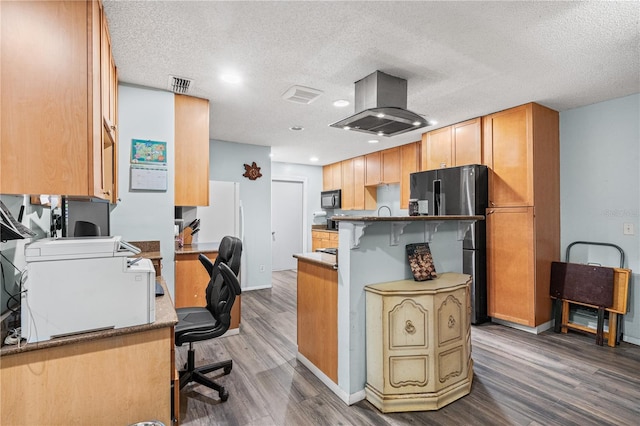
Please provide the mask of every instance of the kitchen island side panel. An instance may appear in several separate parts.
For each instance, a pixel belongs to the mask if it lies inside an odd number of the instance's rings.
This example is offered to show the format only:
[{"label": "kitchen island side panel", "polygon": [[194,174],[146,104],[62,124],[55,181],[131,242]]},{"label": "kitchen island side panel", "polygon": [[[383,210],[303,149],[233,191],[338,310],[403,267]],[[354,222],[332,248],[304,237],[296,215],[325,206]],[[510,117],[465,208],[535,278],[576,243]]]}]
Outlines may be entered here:
[{"label": "kitchen island side panel", "polygon": [[[350,247],[356,239],[356,224],[347,221],[340,224],[339,234],[338,273],[338,386],[347,396],[349,405],[364,398],[364,390],[366,382],[366,349],[365,286],[382,282],[412,278],[406,255],[406,244],[428,241],[427,223],[421,222],[410,222],[404,227],[396,246],[391,244],[391,234],[392,222],[371,222],[365,229],[359,241],[358,247]],[[437,272],[462,272],[462,241],[458,241],[458,222],[443,222],[432,236],[430,245]],[[416,282],[416,286],[429,285],[427,282]]]}]

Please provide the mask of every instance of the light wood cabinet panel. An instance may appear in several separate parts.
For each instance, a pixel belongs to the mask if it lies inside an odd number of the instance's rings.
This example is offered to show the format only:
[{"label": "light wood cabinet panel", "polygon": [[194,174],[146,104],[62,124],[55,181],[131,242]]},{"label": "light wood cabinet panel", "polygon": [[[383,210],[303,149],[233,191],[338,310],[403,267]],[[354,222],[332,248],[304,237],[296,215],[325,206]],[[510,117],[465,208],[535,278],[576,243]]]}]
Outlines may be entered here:
[{"label": "light wood cabinet panel", "polygon": [[175,94],[175,206],[209,206],[209,100]]},{"label": "light wood cabinet panel", "polygon": [[380,184],[382,180],[381,151],[378,151],[365,155],[365,186],[374,186]]},{"label": "light wood cabinet panel", "polygon": [[391,184],[400,182],[400,148],[396,147],[368,154],[365,157],[365,186],[373,186],[383,184]]},{"label": "light wood cabinet panel", "polygon": [[408,203],[410,195],[410,174],[420,170],[419,162],[420,160],[420,148],[421,142],[419,141],[413,143],[407,144],[400,147],[400,167],[401,171],[400,192],[400,209],[408,209]]},{"label": "light wood cabinet panel", "polygon": [[453,150],[452,127],[448,126],[440,129],[425,133],[422,138],[422,160],[421,164],[423,170],[431,170],[453,166]]},{"label": "light wood cabinet panel", "polygon": [[327,165],[323,167],[323,190],[334,190],[342,188],[342,167],[341,162],[338,162]]},{"label": "light wood cabinet panel", "polygon": [[533,207],[517,207],[515,208],[491,208],[487,210],[487,264],[488,310],[489,316],[529,326],[535,326],[535,289],[533,211]]},{"label": "light wood cabinet panel", "polygon": [[375,187],[365,187],[365,161],[365,156],[361,156],[342,161],[342,210],[366,210],[375,209],[376,204],[377,192]]},{"label": "light wood cabinet panel", "polygon": [[[175,269],[175,307],[206,306],[206,287],[210,279],[209,274],[198,259],[200,253],[187,253],[185,254],[176,254]],[[241,312],[241,296],[236,298],[231,314],[231,322],[230,329],[234,329],[239,328]],[[204,253],[208,258],[215,262],[218,253]]]},{"label": "light wood cabinet panel", "polygon": [[156,419],[167,425],[171,424],[171,400],[170,385],[173,369],[173,326],[168,326],[115,336],[92,339],[2,356],[0,384],[3,391],[0,406],[2,425],[69,425],[73,424],[114,425],[129,425],[141,420]]},{"label": "light wood cabinet panel", "polygon": [[353,159],[349,159],[341,162],[342,175],[341,210],[354,210],[354,197],[355,189]]},{"label": "light wood cabinet panel", "polygon": [[400,165],[400,147],[394,147],[381,151],[381,156],[382,176],[381,183],[387,184],[400,183],[401,168]]},{"label": "light wood cabinet panel", "polygon": [[338,231],[318,230],[312,230],[312,251],[316,252],[315,251],[320,248],[338,248]]},{"label": "light wood cabinet panel", "polygon": [[330,267],[318,265],[298,259],[297,288],[297,337],[298,351],[336,384],[338,380],[338,313],[337,287],[338,283],[337,270]]},{"label": "light wood cabinet panel", "polygon": [[533,141],[531,113],[531,104],[515,108],[490,115],[484,118],[484,134],[487,145],[485,154],[488,166],[492,171],[490,178],[490,205],[496,207],[519,206],[533,206]]},{"label": "light wood cabinet panel", "polygon": [[[57,1],[53,2],[1,2],[1,31],[0,60],[2,64],[0,106],[1,133],[2,143],[0,150],[0,194],[56,194],[110,198],[106,193],[110,189],[103,186],[103,177],[115,176],[113,170],[102,171],[115,162],[115,156],[104,164],[103,159],[100,70],[101,27],[100,4],[96,2]],[[55,161],[62,158],[66,161]]]},{"label": "light wood cabinet panel", "polygon": [[482,164],[482,136],[481,117],[456,124],[452,126],[453,136],[454,165],[459,166],[475,164]]}]

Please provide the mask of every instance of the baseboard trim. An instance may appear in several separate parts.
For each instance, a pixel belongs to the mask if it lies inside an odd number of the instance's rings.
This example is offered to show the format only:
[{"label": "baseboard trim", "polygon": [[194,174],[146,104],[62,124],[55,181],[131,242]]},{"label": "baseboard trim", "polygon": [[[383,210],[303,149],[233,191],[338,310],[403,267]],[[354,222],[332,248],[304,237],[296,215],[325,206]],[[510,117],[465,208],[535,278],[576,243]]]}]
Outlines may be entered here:
[{"label": "baseboard trim", "polygon": [[536,327],[530,327],[515,323],[499,319],[493,318],[492,317],[491,322],[501,325],[527,332],[533,334],[539,334],[550,329],[554,327],[554,320],[549,321],[540,325]]},{"label": "baseboard trim", "polygon": [[324,384],[347,405],[351,405],[366,398],[365,390],[363,389],[355,393],[349,394],[343,390],[325,374],[303,355],[297,351],[297,360],[306,367]]},{"label": "baseboard trim", "polygon": [[623,335],[623,339],[621,339],[625,342],[636,345],[640,345],[640,340],[639,338],[631,337],[627,335]]}]

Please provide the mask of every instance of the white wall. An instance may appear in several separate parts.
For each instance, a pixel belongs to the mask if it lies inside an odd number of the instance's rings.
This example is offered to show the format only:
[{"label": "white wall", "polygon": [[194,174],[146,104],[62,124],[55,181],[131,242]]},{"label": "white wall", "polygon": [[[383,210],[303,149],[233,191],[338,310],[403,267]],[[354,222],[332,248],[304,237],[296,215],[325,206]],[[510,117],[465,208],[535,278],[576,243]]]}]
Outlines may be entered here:
[{"label": "white wall", "polygon": [[[174,93],[124,85],[119,85],[118,104],[119,121],[118,156],[118,187],[119,201],[111,213],[111,234],[122,236],[125,241],[159,240],[161,245],[162,263],[162,273],[172,297],[174,297],[174,181],[175,164],[174,135]],[[167,142],[168,178],[167,191],[131,191],[129,187],[131,139],[155,140]]]},{"label": "white wall", "polygon": [[[243,279],[243,290],[251,290],[271,287],[272,254],[271,249],[271,174],[270,147],[212,140],[210,140],[210,179],[219,181],[240,182],[240,198],[244,209],[245,225],[243,248],[246,258],[246,275]],[[252,181],[242,176],[245,172],[244,164],[251,165],[254,161],[261,170],[262,177]]]},{"label": "white wall", "polygon": [[[624,265],[634,271],[631,282],[629,313],[625,315],[623,328],[624,340],[640,345],[640,291],[639,287],[640,255],[639,221],[640,210],[640,94],[636,94],[567,111],[560,113],[561,193],[561,247],[563,259],[567,245],[574,241],[596,241],[616,244],[624,250],[627,259]],[[614,250],[605,251],[601,248],[585,251],[576,246],[571,251],[571,260],[597,262],[609,266],[618,266],[619,253]],[[623,235],[623,223],[632,223],[636,235]]]},{"label": "white wall", "polygon": [[272,162],[271,167],[273,178],[306,178],[307,186],[307,201],[306,206],[307,216],[306,221],[309,225],[306,230],[307,234],[306,238],[307,244],[305,251],[311,251],[312,247],[311,234],[311,224],[315,224],[326,225],[327,216],[314,216],[314,212],[321,212],[320,203],[320,193],[322,190],[322,167],[288,163]]}]

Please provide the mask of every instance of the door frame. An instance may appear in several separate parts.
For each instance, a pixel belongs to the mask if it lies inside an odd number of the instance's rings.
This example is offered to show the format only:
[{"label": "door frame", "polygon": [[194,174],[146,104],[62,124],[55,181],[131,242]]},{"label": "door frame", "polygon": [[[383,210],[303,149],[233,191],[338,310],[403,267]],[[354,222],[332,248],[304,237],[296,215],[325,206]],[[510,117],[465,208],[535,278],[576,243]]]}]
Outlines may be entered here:
[{"label": "door frame", "polygon": [[308,178],[304,176],[290,176],[274,175],[271,179],[272,185],[274,181],[293,182],[302,183],[302,230],[302,242],[303,252],[307,252],[308,248],[308,234],[310,234],[310,230],[307,230],[308,224],[308,211],[307,207],[308,199]]}]

